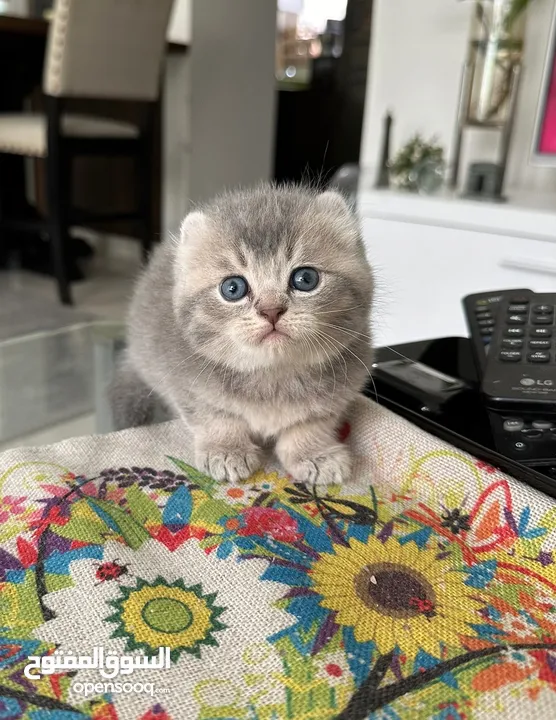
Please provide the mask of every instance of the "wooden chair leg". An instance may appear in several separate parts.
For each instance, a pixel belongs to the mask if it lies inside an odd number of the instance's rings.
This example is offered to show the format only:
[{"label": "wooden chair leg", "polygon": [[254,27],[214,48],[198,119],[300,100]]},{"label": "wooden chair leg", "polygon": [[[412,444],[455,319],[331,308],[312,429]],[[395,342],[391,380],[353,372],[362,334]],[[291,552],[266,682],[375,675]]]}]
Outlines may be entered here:
[{"label": "wooden chair leg", "polygon": [[73,304],[71,289],[68,276],[68,228],[69,194],[70,180],[68,176],[70,169],[69,162],[63,162],[58,147],[50,147],[50,155],[47,160],[47,184],[50,237],[53,270],[58,284],[58,292],[61,303],[68,306]]},{"label": "wooden chair leg", "polygon": [[138,205],[138,213],[140,217],[142,261],[147,263],[154,241],[155,220],[153,210],[153,195],[152,191],[153,185],[155,142],[155,129],[157,121],[157,105],[150,102],[146,109],[145,123],[139,143],[138,152],[136,156],[137,180],[136,193]]},{"label": "wooden chair leg", "polygon": [[154,222],[153,213],[153,202],[151,190],[152,184],[152,149],[149,142],[143,141],[140,146],[140,150],[136,156],[137,178],[137,190],[138,212],[140,216],[140,232],[142,261],[145,263],[148,261],[153,245]]}]

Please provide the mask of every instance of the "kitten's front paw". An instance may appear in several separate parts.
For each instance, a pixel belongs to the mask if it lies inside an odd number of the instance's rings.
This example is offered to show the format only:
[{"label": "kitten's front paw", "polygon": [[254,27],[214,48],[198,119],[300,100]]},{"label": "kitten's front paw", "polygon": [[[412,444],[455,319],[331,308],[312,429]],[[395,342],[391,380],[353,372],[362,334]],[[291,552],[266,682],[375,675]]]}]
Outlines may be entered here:
[{"label": "kitten's front paw", "polygon": [[196,461],[198,469],[218,481],[234,483],[247,479],[255,472],[261,468],[262,456],[257,450],[239,451],[233,451],[223,448],[199,449],[196,454]]},{"label": "kitten's front paw", "polygon": [[347,483],[351,477],[352,463],[351,452],[347,448],[339,446],[324,452],[316,457],[304,459],[290,464],[286,469],[296,481],[309,485],[329,485]]}]

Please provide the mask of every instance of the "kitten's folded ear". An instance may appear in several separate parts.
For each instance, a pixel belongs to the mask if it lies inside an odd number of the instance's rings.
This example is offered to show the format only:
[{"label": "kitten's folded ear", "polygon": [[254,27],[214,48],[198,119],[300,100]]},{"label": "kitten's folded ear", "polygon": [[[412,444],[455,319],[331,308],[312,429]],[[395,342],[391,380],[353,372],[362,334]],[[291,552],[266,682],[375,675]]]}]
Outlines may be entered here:
[{"label": "kitten's folded ear", "polygon": [[317,196],[317,203],[320,209],[338,214],[351,214],[352,212],[348,203],[342,194],[336,191],[330,190],[322,193]]},{"label": "kitten's folded ear", "polygon": [[186,216],[181,225],[180,232],[180,243],[187,243],[204,232],[207,226],[207,218],[205,214],[199,211],[193,211]]}]

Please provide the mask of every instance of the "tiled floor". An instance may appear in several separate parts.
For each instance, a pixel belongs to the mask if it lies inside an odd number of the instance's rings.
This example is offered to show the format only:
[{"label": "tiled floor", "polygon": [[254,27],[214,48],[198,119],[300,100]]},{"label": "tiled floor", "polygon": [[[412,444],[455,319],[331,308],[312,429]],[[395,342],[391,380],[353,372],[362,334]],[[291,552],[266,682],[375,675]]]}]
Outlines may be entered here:
[{"label": "tiled floor", "polygon": [[[10,339],[0,342],[0,451],[15,446],[49,444],[69,437],[92,433],[97,430],[94,411],[94,359],[92,355],[90,338],[86,329],[70,334],[52,332],[51,320],[57,309],[56,287],[53,279],[24,272],[1,272],[0,277],[3,293],[9,292],[11,303],[30,296],[43,298],[45,322],[50,312],[49,333],[41,334],[40,317],[37,324],[38,333],[25,339],[9,336],[18,334],[16,326],[9,328],[9,317],[3,320],[2,337]],[[99,242],[96,256],[87,269],[87,280],[74,284],[76,323],[80,323],[85,315],[101,320],[123,321],[134,282],[140,267],[138,246],[135,242],[118,238],[108,238]]]},{"label": "tiled floor", "polygon": [[[140,256],[139,245],[135,241],[118,237],[103,237],[96,240],[97,250],[92,261],[86,265],[87,280],[72,284],[75,304],[75,309],[81,312],[97,315],[101,318],[117,320],[123,318],[132,292],[134,281],[140,269]],[[15,293],[24,293],[30,291],[35,295],[40,294],[46,303],[58,303],[55,283],[52,278],[22,271],[0,272],[0,283],[10,288]]]}]

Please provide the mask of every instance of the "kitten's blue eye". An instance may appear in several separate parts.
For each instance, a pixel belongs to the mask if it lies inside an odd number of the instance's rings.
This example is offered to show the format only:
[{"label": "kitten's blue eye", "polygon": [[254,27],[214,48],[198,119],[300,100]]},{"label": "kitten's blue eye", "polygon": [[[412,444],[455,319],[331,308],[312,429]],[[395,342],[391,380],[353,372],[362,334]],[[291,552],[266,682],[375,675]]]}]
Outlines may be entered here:
[{"label": "kitten's blue eye", "polygon": [[220,292],[225,299],[231,302],[237,301],[243,298],[247,295],[249,288],[247,282],[243,277],[238,276],[228,278],[223,281],[220,286]]},{"label": "kitten's blue eye", "polygon": [[319,273],[314,268],[308,267],[302,267],[294,271],[291,276],[290,283],[294,289],[304,292],[308,292],[314,290],[317,286],[319,282]]}]

